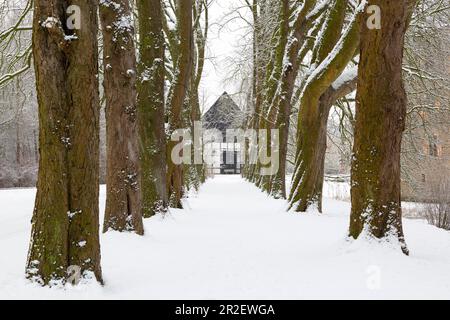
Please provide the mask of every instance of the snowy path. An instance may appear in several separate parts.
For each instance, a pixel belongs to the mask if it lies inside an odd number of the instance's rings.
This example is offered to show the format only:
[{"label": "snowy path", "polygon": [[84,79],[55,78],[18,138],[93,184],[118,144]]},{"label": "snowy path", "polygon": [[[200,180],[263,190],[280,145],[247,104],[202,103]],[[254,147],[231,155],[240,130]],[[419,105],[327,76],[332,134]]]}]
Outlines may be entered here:
[{"label": "snowy path", "polygon": [[346,242],[345,238],[348,222],[349,204],[327,199],[323,217],[313,213],[300,215],[285,212],[285,202],[269,198],[255,187],[236,176],[218,176],[203,185],[199,193],[189,199],[184,210],[171,210],[171,214],[163,218],[159,216],[145,221],[146,234],[143,238],[131,234],[109,233],[102,236],[102,265],[106,286],[85,285],[75,289],[41,289],[23,280],[23,273],[34,194],[33,189],[0,191],[0,298],[83,298],[210,299],[221,298],[246,299],[361,298],[450,298],[450,233],[431,227],[420,221],[405,221],[405,232],[412,255],[408,258],[388,246],[366,241]]}]

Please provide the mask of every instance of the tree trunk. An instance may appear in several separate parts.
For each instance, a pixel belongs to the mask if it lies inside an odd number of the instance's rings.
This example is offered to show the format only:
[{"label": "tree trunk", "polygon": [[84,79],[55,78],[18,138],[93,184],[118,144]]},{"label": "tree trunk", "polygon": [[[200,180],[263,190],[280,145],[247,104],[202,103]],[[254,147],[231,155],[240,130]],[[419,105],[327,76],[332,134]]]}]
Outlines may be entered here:
[{"label": "tree trunk", "polygon": [[334,9],[330,12],[330,16],[325,27],[323,40],[329,43],[319,45],[317,51],[320,64],[308,79],[301,97],[297,128],[297,145],[295,169],[289,197],[290,207],[299,212],[306,212],[309,207],[316,207],[321,213],[322,209],[322,194],[324,163],[326,148],[327,121],[330,108],[335,99],[330,99],[333,92],[332,84],[338,78],[354,55],[359,39],[359,26],[360,14],[356,12],[351,22],[338,42],[336,37],[341,33],[335,33],[335,28],[342,29],[343,20],[346,10],[346,2],[341,8],[342,2],[336,1]]},{"label": "tree trunk", "polygon": [[[253,22],[252,47],[252,90],[252,109],[246,124],[247,128],[256,129],[259,122],[259,117],[262,95],[261,88],[263,76],[261,70],[263,69],[261,65],[262,63],[260,55],[261,31],[259,18],[260,16],[258,8],[259,7],[258,0],[253,0],[251,7]],[[242,176],[249,181],[253,181],[253,176],[255,168],[254,164],[250,163],[250,145],[249,141],[245,141],[244,147],[245,157],[245,161],[242,173]]]},{"label": "tree trunk", "polygon": [[[185,115],[186,127],[189,127],[193,141],[191,148],[191,158],[193,163],[184,166],[184,187],[187,189],[193,188],[198,191],[200,186],[205,180],[205,166],[194,161],[195,154],[202,154],[202,137],[194,134],[194,128],[195,122],[201,121],[201,115],[199,95],[199,88],[203,73],[205,58],[206,40],[208,35],[209,23],[209,10],[207,4],[202,1],[194,1],[193,19],[195,23],[193,27],[194,41],[195,45],[192,50],[192,61],[189,85],[189,97],[186,106]],[[203,15],[204,19],[204,29],[201,24]]]},{"label": "tree trunk", "polygon": [[42,284],[54,284],[54,281],[66,281],[68,266],[78,266],[85,277],[93,273],[98,281],[102,281],[100,263],[99,220],[99,123],[98,62],[98,46],[97,42],[98,28],[97,14],[98,2],[93,0],[72,2],[80,7],[83,24],[80,30],[67,30],[66,25],[66,1],[58,0],[34,0],[33,49],[39,110],[39,136],[40,154],[36,201],[32,221],[32,231],[26,271],[27,277]]},{"label": "tree trunk", "polygon": [[309,20],[305,17],[314,7],[315,1],[307,1],[303,7],[294,25],[290,39],[292,40],[287,44],[285,55],[285,64],[283,68],[279,87],[275,98],[273,104],[278,111],[275,125],[279,130],[279,170],[271,179],[270,189],[269,191],[272,196],[276,198],[286,198],[286,166],[288,146],[288,140],[292,105],[291,103],[296,80],[300,67],[299,52],[304,44],[308,29],[308,24]]},{"label": "tree trunk", "polygon": [[318,105],[314,105],[315,110],[312,117],[303,117],[298,143],[293,184],[294,188],[292,189],[290,197],[290,206],[296,205],[295,210],[299,212],[306,212],[309,207],[315,205],[319,212],[323,212],[321,204],[325,153],[326,153],[327,127],[328,116],[331,105],[324,102],[319,102]]},{"label": "tree trunk", "polygon": [[351,191],[352,205],[349,235],[356,239],[362,232],[367,232],[371,236],[378,238],[383,238],[394,235],[399,239],[403,253],[408,254],[403,235],[401,216],[400,165],[400,157],[402,134],[405,126],[406,108],[407,101],[402,78],[402,66],[404,39],[408,19],[407,8],[408,0],[385,1],[375,0],[370,3],[381,7],[382,17],[380,30],[368,29],[364,22],[361,26],[360,59],[358,74],[355,137],[352,166],[352,187]]},{"label": "tree trunk", "polygon": [[138,98],[138,109],[140,128],[140,144],[142,175],[143,217],[148,218],[158,213],[167,212],[166,151],[165,122],[164,109],[165,105],[164,86],[165,77],[164,54],[163,14],[161,0],[138,0],[137,4],[139,20],[140,44],[139,48],[140,58],[139,64]]},{"label": "tree trunk", "polygon": [[[324,174],[325,159],[327,146],[327,127],[330,109],[337,100],[356,90],[356,79],[350,79],[342,84],[339,88],[335,88],[331,85],[326,92],[321,95],[317,108],[319,113],[314,119],[315,122],[309,126],[310,134],[314,134],[313,140],[315,141],[314,148],[310,151],[312,155],[309,159],[310,161],[309,170],[307,165],[299,165],[296,169],[295,176],[300,176],[299,172],[302,172],[302,177],[306,178],[304,182],[297,184],[300,188],[294,193],[296,197],[291,200],[297,204],[296,211],[305,212],[312,204],[316,205],[319,212],[322,212],[322,197]],[[299,155],[298,159],[306,159],[306,156],[300,157]],[[310,194],[314,194],[314,198],[310,197]],[[301,148],[303,153],[305,148]]]},{"label": "tree trunk", "polygon": [[181,200],[183,193],[183,174],[182,170],[183,166],[174,164],[171,158],[172,151],[179,142],[175,141],[171,141],[170,136],[176,129],[182,129],[182,112],[186,96],[188,92],[190,76],[190,72],[192,64],[192,0],[179,0],[177,4],[177,28],[179,44],[179,49],[178,60],[176,64],[176,73],[172,87],[168,104],[169,106],[169,139],[167,151],[168,170],[167,177],[167,190],[169,202],[172,207],[182,208]]},{"label": "tree trunk", "polygon": [[[276,40],[276,46],[274,49],[272,60],[269,62],[269,66],[266,75],[266,89],[264,93],[264,98],[262,106],[262,111],[263,115],[259,120],[259,129],[268,130],[264,141],[259,141],[258,146],[259,152],[269,155],[273,152],[277,152],[279,150],[272,150],[271,129],[275,129],[276,118],[278,113],[277,106],[273,104],[273,100],[275,100],[277,91],[283,72],[285,51],[288,42],[289,30],[289,22],[290,8],[288,0],[281,0],[278,4],[278,19],[277,24],[278,28],[274,32],[274,40]],[[270,193],[271,176],[267,175],[260,175],[260,172],[257,172],[257,186],[267,193]],[[258,171],[268,166],[261,163],[258,163]]]},{"label": "tree trunk", "polygon": [[110,229],[120,231],[133,231],[139,234],[144,234],[141,197],[137,115],[136,104],[136,52],[134,42],[134,30],[132,22],[132,13],[129,0],[115,0],[115,4],[104,2],[100,5],[100,17],[102,25],[103,44],[104,83],[106,102],[106,129],[107,161],[106,178],[107,190],[105,216],[103,230],[105,233]]}]

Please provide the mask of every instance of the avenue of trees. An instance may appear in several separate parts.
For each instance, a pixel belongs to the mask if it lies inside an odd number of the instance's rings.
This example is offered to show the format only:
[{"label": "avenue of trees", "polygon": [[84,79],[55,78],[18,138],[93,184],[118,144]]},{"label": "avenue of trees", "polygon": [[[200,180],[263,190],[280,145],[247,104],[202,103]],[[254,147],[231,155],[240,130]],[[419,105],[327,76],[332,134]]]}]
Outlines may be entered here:
[{"label": "avenue of trees", "polygon": [[[176,129],[187,128],[193,130],[194,122],[201,119],[199,88],[204,67],[209,26],[209,0],[74,0],[69,5],[63,0],[30,0],[11,25],[0,33],[0,46],[7,55],[1,55],[0,87],[9,85],[30,68],[34,69],[39,115],[39,166],[36,198],[26,273],[27,277],[44,285],[51,285],[56,281],[66,281],[68,267],[78,266],[84,276],[102,281],[99,238],[100,116],[101,105],[105,105],[106,123],[106,173],[107,195],[103,230],[128,231],[144,235],[143,219],[167,211],[169,207],[182,208],[187,191],[200,186],[206,179],[203,165],[174,164],[171,155],[178,141],[172,141],[171,135]],[[305,212],[315,208],[321,213],[328,122],[333,108],[339,108],[344,122],[351,125],[351,213],[348,235],[355,239],[363,235],[378,238],[396,237],[402,252],[409,254],[402,229],[401,188],[401,171],[402,140],[410,112],[403,74],[415,59],[414,52],[404,58],[408,29],[423,30],[428,18],[446,11],[439,1],[405,0],[243,0],[244,6],[251,17],[251,71],[249,77],[247,115],[243,128],[268,129],[269,150],[260,150],[279,154],[281,168],[273,175],[260,175],[264,163],[244,163],[243,176],[273,197],[286,200],[293,212]],[[270,128],[279,130],[279,145],[271,143]],[[292,182],[287,178],[289,162],[293,165]],[[29,25],[23,21],[32,11],[33,18]],[[32,39],[22,39],[32,29]]]},{"label": "avenue of trees", "polygon": [[77,266],[83,276],[94,277],[102,283],[99,236],[99,186],[100,78],[103,84],[103,98],[105,103],[107,160],[106,173],[107,195],[103,230],[130,231],[140,235],[144,234],[143,219],[167,211],[168,206],[181,207],[185,191],[192,187],[197,188],[204,179],[203,167],[174,164],[169,156],[176,142],[170,140],[170,133],[175,129],[192,126],[201,117],[198,90],[204,63],[208,21],[208,0],[190,1],[130,0],[74,1],[70,7],[62,0],[33,0],[32,45],[39,111],[39,167],[36,202],[32,222],[32,231],[27,266],[27,277],[43,284],[52,284],[57,280],[66,281],[68,267]]},{"label": "avenue of trees", "polygon": [[[429,2],[411,0],[391,1],[351,1],[341,0],[319,1],[278,1],[278,6],[274,6],[272,1],[244,1],[253,14],[253,23],[249,24],[253,34],[253,71],[249,95],[250,104],[246,126],[250,128],[280,129],[279,150],[271,150],[280,154],[280,169],[275,176],[259,175],[261,164],[247,164],[243,175],[273,197],[287,199],[291,210],[305,212],[312,208],[322,211],[322,197],[328,121],[332,107],[339,108],[340,130],[347,130],[351,136],[351,191],[352,208],[349,231],[350,237],[357,238],[362,234],[379,238],[396,236],[403,253],[408,254],[401,223],[401,153],[402,139],[410,109],[415,108],[423,112],[422,105],[408,106],[403,74],[415,61],[418,65],[421,59],[413,52],[415,43],[409,43],[409,56],[404,59],[405,37],[411,24],[414,33],[438,32],[448,27],[448,6],[439,1]],[[416,68],[415,81],[427,81],[433,77],[425,75],[424,69]],[[293,175],[290,187],[286,189],[289,157],[293,166]],[[431,82],[437,86],[445,77],[436,77]],[[439,96],[448,104],[448,91]],[[428,108],[428,112],[436,112],[436,108]],[[443,114],[447,108],[437,111]],[[434,36],[427,40],[433,42]],[[356,104],[353,111],[352,102]]]}]

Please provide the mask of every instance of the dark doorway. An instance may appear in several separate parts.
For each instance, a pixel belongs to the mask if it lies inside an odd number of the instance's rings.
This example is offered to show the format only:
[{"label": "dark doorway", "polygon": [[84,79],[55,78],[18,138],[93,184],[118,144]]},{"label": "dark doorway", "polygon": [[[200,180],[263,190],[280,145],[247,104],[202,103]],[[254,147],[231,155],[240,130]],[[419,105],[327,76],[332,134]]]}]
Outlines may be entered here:
[{"label": "dark doorway", "polygon": [[241,172],[241,167],[239,163],[238,162],[238,151],[228,151],[224,150],[222,154],[221,164],[220,171],[221,174],[240,174]]}]

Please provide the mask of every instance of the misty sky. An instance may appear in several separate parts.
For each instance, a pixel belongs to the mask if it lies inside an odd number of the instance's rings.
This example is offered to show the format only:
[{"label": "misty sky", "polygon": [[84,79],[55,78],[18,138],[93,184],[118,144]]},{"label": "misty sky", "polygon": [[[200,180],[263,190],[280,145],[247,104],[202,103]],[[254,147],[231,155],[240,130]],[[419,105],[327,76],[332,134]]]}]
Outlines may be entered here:
[{"label": "misty sky", "polygon": [[[244,47],[248,41],[242,38],[248,33],[245,22],[237,18],[236,9],[245,17],[251,19],[250,11],[246,8],[242,8],[243,1],[239,0],[214,0],[210,7],[209,13],[210,17],[210,29],[208,37],[206,53],[207,59],[205,63],[205,67],[200,89],[200,103],[202,107],[209,108],[221,94],[225,91],[232,95],[239,92],[240,82],[236,80],[226,81],[229,78],[231,70],[237,65],[230,60],[243,57]],[[233,97],[237,103],[238,97]],[[226,21],[227,23],[223,26]]]}]

